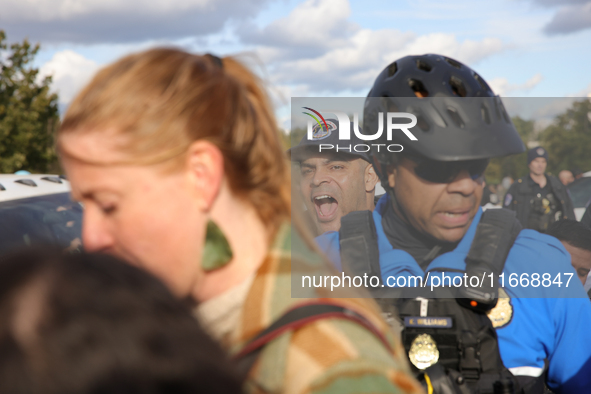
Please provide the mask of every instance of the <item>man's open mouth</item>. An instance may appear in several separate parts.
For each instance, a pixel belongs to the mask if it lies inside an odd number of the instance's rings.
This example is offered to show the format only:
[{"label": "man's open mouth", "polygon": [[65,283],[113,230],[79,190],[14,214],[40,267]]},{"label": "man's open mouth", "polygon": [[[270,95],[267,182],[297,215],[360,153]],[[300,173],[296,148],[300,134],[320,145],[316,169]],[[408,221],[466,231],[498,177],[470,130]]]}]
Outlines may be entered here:
[{"label": "man's open mouth", "polygon": [[333,219],[337,211],[338,207],[338,201],[330,195],[324,194],[312,198],[315,205],[317,213],[317,216],[320,221],[329,221]]},{"label": "man's open mouth", "polygon": [[443,211],[439,212],[440,218],[448,225],[454,226],[458,225],[462,225],[466,224],[469,220],[469,215],[470,211],[467,209],[455,209],[448,211]]}]

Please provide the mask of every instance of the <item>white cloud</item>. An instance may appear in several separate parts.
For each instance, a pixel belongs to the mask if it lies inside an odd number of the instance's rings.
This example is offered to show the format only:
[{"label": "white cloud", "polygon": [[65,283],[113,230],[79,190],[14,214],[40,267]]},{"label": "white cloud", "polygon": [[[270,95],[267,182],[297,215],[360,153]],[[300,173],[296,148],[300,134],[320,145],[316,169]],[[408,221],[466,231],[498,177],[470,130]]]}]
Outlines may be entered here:
[{"label": "white cloud", "polygon": [[567,95],[570,97],[590,97],[591,99],[591,85],[590,83],[587,87],[577,92]]},{"label": "white cloud", "polygon": [[228,21],[252,17],[258,13],[270,0],[131,0],[2,0],[2,9],[0,13],[0,24],[9,36],[20,40],[25,37],[46,42],[108,43],[138,42],[159,39],[175,39],[202,36],[222,31]]},{"label": "white cloud", "polygon": [[431,53],[436,53],[451,57],[468,64],[473,64],[505,49],[500,40],[486,38],[481,41],[459,41],[454,35],[441,33],[419,36],[412,32],[403,32],[391,29],[374,30],[360,29],[343,44],[336,48],[323,51],[322,55],[303,58],[296,58],[288,49],[263,47],[258,51],[265,62],[275,62],[273,73],[274,80],[279,83],[309,84],[311,90],[333,92],[367,90],[380,71],[393,61],[404,56]]},{"label": "white cloud", "polygon": [[348,0],[307,0],[292,10],[288,16],[275,20],[261,30],[250,24],[246,24],[240,27],[239,34],[244,42],[270,46],[309,48],[333,48],[345,44],[348,37],[360,28],[348,19],[351,13]]},{"label": "white cloud", "polygon": [[316,94],[365,94],[380,71],[393,61],[403,56],[436,53],[454,58],[460,61],[471,65],[504,50],[507,46],[498,38],[484,38],[480,40],[460,40],[453,34],[438,33],[419,35],[414,32],[386,29],[374,30],[360,27],[350,20],[351,11],[347,0],[307,0],[292,10],[288,16],[277,20],[262,28],[258,28],[251,24],[245,24],[237,29],[239,35],[244,42],[255,46],[255,50],[266,64],[270,64],[271,78],[272,82],[281,85],[297,85],[303,90]]},{"label": "white cloud", "polygon": [[459,42],[454,34],[434,33],[418,37],[413,42],[409,43],[405,50],[413,54],[435,53],[447,56],[468,64],[474,64],[495,53],[501,52],[505,47],[501,40],[496,38],[485,38],[481,41],[467,40]]},{"label": "white cloud", "polygon": [[89,81],[100,67],[97,63],[84,57],[77,53],[70,50],[64,50],[55,54],[52,59],[40,67],[39,78],[51,75],[53,79],[52,87],[59,95],[60,104],[64,105],[68,105],[81,88]]},{"label": "white cloud", "polygon": [[117,13],[130,12],[136,14],[169,12],[174,11],[182,11],[194,9],[205,9],[212,4],[215,0],[177,0],[173,1],[163,0],[128,0],[124,1],[116,0],[55,0],[51,1],[41,0],[3,0],[2,5],[4,18],[17,18],[23,20],[47,21],[56,19],[65,20],[81,16],[104,12]]},{"label": "white cloud", "polygon": [[501,96],[506,96],[507,92],[510,91],[509,87],[510,85],[508,79],[503,77],[499,77],[488,81],[488,83],[492,90],[497,94]]},{"label": "white cloud", "polygon": [[524,83],[520,84],[510,84],[507,79],[502,77],[493,79],[488,82],[493,91],[497,94],[503,96],[507,96],[515,92],[526,92],[532,90],[536,86],[543,80],[543,76],[538,72]]}]

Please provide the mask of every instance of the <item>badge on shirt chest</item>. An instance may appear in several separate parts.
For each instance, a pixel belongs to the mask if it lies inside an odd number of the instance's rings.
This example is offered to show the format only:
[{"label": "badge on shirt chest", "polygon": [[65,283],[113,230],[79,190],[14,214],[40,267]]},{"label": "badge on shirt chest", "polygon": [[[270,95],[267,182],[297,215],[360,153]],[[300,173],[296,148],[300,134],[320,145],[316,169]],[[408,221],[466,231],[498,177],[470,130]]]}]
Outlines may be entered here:
[{"label": "badge on shirt chest", "polygon": [[507,294],[501,287],[499,290],[499,296],[497,304],[494,308],[490,310],[487,314],[492,323],[494,328],[501,328],[507,325],[511,321],[513,314],[513,307],[511,303],[511,300]]},{"label": "badge on shirt chest", "polygon": [[551,208],[550,205],[550,201],[548,199],[544,198],[542,200],[542,205],[544,210],[544,214],[546,214],[550,213]]},{"label": "badge on shirt chest", "polygon": [[409,358],[412,364],[416,366],[420,370],[425,369],[438,362],[439,356],[439,352],[435,341],[429,334],[421,334],[414,339],[409,350]]}]

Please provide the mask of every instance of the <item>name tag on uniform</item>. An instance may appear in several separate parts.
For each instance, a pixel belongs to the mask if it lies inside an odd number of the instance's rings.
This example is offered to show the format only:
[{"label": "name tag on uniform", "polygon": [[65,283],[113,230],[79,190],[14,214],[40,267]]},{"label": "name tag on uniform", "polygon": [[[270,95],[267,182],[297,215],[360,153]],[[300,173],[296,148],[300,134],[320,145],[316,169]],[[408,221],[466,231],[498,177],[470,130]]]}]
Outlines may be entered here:
[{"label": "name tag on uniform", "polygon": [[452,328],[452,317],[429,317],[411,316],[404,318],[404,326],[407,327],[437,328]]}]

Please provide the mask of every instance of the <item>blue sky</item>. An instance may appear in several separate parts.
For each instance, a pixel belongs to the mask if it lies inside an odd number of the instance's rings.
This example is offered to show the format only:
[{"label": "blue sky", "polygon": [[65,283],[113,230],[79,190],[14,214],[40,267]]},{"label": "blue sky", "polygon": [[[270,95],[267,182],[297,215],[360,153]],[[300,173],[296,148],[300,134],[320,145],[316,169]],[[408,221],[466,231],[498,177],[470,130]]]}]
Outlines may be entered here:
[{"label": "blue sky", "polygon": [[397,1],[358,0],[173,0],[3,0],[0,27],[6,30],[9,42],[20,40],[26,36],[43,47],[36,61],[44,74],[54,74],[54,87],[60,94],[63,109],[98,68],[125,54],[158,45],[177,45],[196,52],[210,52],[221,55],[245,52],[257,55],[243,58],[268,82],[282,125],[289,119],[289,99],[293,96],[361,96],[366,94],[373,80],[380,70],[401,56],[431,52],[446,55],[466,63],[479,72],[499,95],[518,97],[545,97],[588,96],[591,91],[591,0],[500,0],[496,1],[450,0],[444,2],[432,0]]}]

